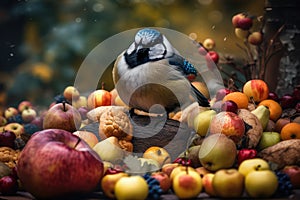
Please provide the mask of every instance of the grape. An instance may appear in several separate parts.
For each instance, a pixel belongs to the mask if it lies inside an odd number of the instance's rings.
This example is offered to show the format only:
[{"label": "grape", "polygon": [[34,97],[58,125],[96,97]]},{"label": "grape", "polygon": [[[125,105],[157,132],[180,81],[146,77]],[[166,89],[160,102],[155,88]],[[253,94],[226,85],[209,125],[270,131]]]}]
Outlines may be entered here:
[{"label": "grape", "polygon": [[282,196],[288,196],[292,194],[293,192],[293,187],[289,177],[286,173],[279,171],[275,171],[275,173],[278,179],[278,187],[275,196],[281,197]]},{"label": "grape", "polygon": [[143,177],[146,181],[148,185],[149,191],[148,195],[148,199],[159,199],[161,194],[163,193],[162,189],[160,188],[160,184],[158,180],[152,177],[151,176],[151,175],[147,173]]},{"label": "grape", "polygon": [[30,134],[32,134],[36,132],[41,130],[39,127],[34,124],[26,124],[24,125],[25,133],[32,135]]},{"label": "grape", "polygon": [[17,115],[11,117],[7,119],[7,123],[17,123],[22,124],[23,122],[23,120],[21,114],[17,114]]}]

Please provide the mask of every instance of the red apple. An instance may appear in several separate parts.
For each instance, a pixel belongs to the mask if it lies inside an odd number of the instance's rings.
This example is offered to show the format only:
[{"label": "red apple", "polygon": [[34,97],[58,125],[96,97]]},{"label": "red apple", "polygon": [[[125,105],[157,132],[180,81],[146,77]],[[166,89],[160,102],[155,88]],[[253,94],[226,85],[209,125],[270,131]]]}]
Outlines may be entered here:
[{"label": "red apple", "polygon": [[283,172],[287,174],[290,178],[290,180],[292,184],[294,189],[300,189],[300,167],[296,165],[288,165],[290,166],[286,166],[283,168]]},{"label": "red apple", "polygon": [[240,28],[244,30],[249,30],[251,28],[253,24],[253,20],[249,17],[243,17],[245,18],[240,18],[237,22],[237,28]]},{"label": "red apple", "polygon": [[0,146],[4,146],[9,147],[13,149],[14,149],[15,145],[15,142],[16,136],[14,132],[6,130],[3,131],[5,132],[1,132],[0,135]]},{"label": "red apple", "polygon": [[43,129],[50,129],[52,128],[63,129],[67,131],[73,132],[77,130],[80,126],[81,122],[81,116],[77,109],[72,106],[71,105],[64,102],[63,103],[59,103],[50,108],[45,115],[43,121]]},{"label": "red apple", "polygon": [[37,114],[37,112],[32,108],[26,108],[28,109],[24,109],[21,114],[22,118],[25,123],[29,123],[30,122],[35,118],[36,118]]},{"label": "red apple", "polygon": [[216,134],[221,133],[225,135],[234,141],[235,143],[239,143],[243,136],[245,132],[245,126],[244,122],[237,114],[230,112],[223,111],[214,116],[211,121],[210,125],[210,129],[209,129],[211,134]]},{"label": "red apple", "polygon": [[4,116],[6,119],[10,119],[9,118],[14,116],[18,114],[19,113],[17,109],[13,107],[8,107],[4,112]]},{"label": "red apple", "polygon": [[35,125],[40,129],[44,128],[43,127],[43,116],[37,116],[37,117],[33,119],[30,123],[30,124],[34,124]]},{"label": "red apple", "polygon": [[22,112],[22,111],[29,108],[33,108],[33,106],[31,102],[29,101],[23,100],[25,101],[21,101],[18,105],[18,110],[21,114]]},{"label": "red apple", "polygon": [[243,86],[243,93],[247,95],[249,99],[249,102],[253,102],[252,101],[256,102],[260,102],[268,98],[269,94],[269,88],[266,82],[262,80],[258,79],[254,79],[247,81]]},{"label": "red apple", "polygon": [[245,18],[245,14],[241,13],[239,13],[235,15],[232,17],[232,23],[235,28],[239,27],[238,26],[238,22],[241,18]]},{"label": "red apple", "polygon": [[239,166],[244,160],[255,158],[257,155],[257,151],[254,149],[241,149],[238,153],[237,160]]},{"label": "red apple", "polygon": [[172,183],[170,177],[164,172],[154,172],[151,174],[151,178],[152,177],[159,181],[161,189],[164,191],[162,192],[167,192],[171,187]]},{"label": "red apple", "polygon": [[287,94],[283,95],[280,99],[280,104],[282,108],[282,109],[293,108],[294,108],[295,104],[296,106],[296,101],[294,97],[293,96],[289,94]]},{"label": "red apple", "polygon": [[213,51],[208,51],[208,54],[207,52],[206,57],[208,61],[212,60],[215,64],[217,64],[219,60],[219,56],[217,52]]},{"label": "red apple", "polygon": [[107,106],[111,105],[112,101],[111,94],[109,91],[103,89],[99,89],[94,91],[88,96],[87,103],[89,109],[92,109],[101,106]]},{"label": "red apple", "polygon": [[223,89],[219,89],[216,94],[216,101],[218,101],[222,100],[225,96],[231,92],[232,91],[227,88],[221,88]]},{"label": "red apple", "polygon": [[252,32],[248,37],[248,42],[253,45],[260,45],[263,41],[263,36],[261,32]]},{"label": "red apple", "polygon": [[38,199],[52,199],[65,197],[80,194],[88,194],[96,189],[103,174],[103,163],[98,155],[89,147],[87,143],[82,140],[78,137],[67,131],[60,129],[47,129],[33,134],[20,154],[17,164],[17,172],[23,188]]},{"label": "red apple", "polygon": [[12,176],[8,175],[9,176],[5,176],[0,179],[0,193],[3,195],[12,195],[16,193],[18,189],[18,183],[16,179]]},{"label": "red apple", "polygon": [[238,110],[238,106],[235,102],[231,100],[226,100],[228,101],[224,101],[221,105],[221,111],[225,111],[232,112],[236,114],[237,114]]}]

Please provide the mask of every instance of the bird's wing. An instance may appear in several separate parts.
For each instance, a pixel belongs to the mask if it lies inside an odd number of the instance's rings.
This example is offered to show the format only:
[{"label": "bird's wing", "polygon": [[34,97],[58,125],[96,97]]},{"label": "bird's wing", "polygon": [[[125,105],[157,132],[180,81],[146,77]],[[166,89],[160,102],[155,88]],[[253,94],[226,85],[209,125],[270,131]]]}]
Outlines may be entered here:
[{"label": "bird's wing", "polygon": [[[186,77],[191,74],[197,76],[197,71],[195,67],[188,61],[181,56],[177,54],[173,54],[169,59],[169,63],[172,67],[173,66],[179,71]],[[197,89],[191,84],[192,90],[195,93],[197,101],[198,101],[199,105],[205,107],[209,107],[210,105],[210,104],[206,97]]]}]

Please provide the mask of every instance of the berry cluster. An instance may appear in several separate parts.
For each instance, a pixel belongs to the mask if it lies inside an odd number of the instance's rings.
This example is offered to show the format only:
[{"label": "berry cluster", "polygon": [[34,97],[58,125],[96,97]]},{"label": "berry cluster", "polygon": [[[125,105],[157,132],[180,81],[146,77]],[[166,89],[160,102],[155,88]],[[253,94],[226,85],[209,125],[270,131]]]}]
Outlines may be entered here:
[{"label": "berry cluster", "polygon": [[276,196],[288,196],[292,194],[293,192],[293,187],[291,181],[290,182],[290,177],[285,173],[280,171],[276,171],[275,173],[278,179],[278,188],[276,194]]},{"label": "berry cluster", "polygon": [[146,173],[143,177],[146,181],[148,185],[149,188],[148,199],[159,199],[161,194],[163,193],[163,191],[160,186],[160,184],[158,180],[152,177],[151,176],[150,174]]}]

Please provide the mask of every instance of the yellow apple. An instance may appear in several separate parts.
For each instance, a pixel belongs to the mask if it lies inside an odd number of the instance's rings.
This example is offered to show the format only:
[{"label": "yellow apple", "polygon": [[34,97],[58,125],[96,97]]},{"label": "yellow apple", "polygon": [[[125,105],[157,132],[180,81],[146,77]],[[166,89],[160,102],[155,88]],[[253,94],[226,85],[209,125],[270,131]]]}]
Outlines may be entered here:
[{"label": "yellow apple", "polygon": [[78,109],[78,108],[83,107],[87,107],[87,97],[83,96],[79,96],[79,98],[75,100],[72,101],[72,106]]},{"label": "yellow apple", "polygon": [[152,146],[147,149],[146,150],[143,154],[143,158],[151,159],[156,160],[159,164],[160,167],[164,166],[163,165],[171,162],[171,157],[167,150],[161,147],[156,146]]},{"label": "yellow apple", "polygon": [[101,181],[101,187],[103,192],[107,197],[111,198],[115,198],[115,196],[114,192],[115,186],[118,180],[119,181],[122,177],[126,177],[129,175],[123,172],[119,172],[121,173],[112,174],[108,174],[103,177]]},{"label": "yellow apple", "polygon": [[236,198],[241,197],[244,190],[244,175],[238,172],[238,170],[234,168],[229,168],[231,169],[221,169],[216,172],[213,178],[213,183],[212,181],[213,187],[215,192],[218,197],[227,198]]},{"label": "yellow apple", "polygon": [[199,176],[200,176],[198,172],[193,168],[189,166],[186,166],[180,165],[176,167],[172,170],[172,171],[170,175],[171,181],[173,181],[174,177],[179,173],[183,171],[186,171],[184,172],[189,171],[189,172],[193,171],[197,172]]},{"label": "yellow apple", "polygon": [[63,95],[66,99],[70,101],[75,100],[77,100],[79,98],[80,94],[78,90],[73,86],[68,86],[64,89],[63,94]]},{"label": "yellow apple", "polygon": [[97,137],[94,133],[87,131],[83,130],[79,130],[72,133],[75,135],[76,135],[86,142],[92,149],[99,141]]},{"label": "yellow apple", "polygon": [[177,174],[172,181],[172,187],[177,197],[181,199],[194,198],[198,196],[201,193],[202,189],[202,180],[198,173],[196,171],[192,171],[188,170],[189,171],[182,171]]},{"label": "yellow apple", "polygon": [[147,198],[149,189],[148,190],[148,185],[146,181],[143,177],[136,175],[133,176],[125,177],[120,178],[115,185],[115,189],[114,190],[116,199],[121,200],[143,200]]},{"label": "yellow apple", "polygon": [[250,197],[257,198],[266,198],[270,197],[276,192],[278,185],[278,181],[277,177],[273,171],[269,170],[253,170],[246,176],[245,181],[245,188],[247,193]]},{"label": "yellow apple", "polygon": [[245,160],[239,165],[238,170],[238,171],[246,177],[251,171],[258,170],[268,170],[269,168],[269,164],[264,160],[260,158],[254,158]]},{"label": "yellow apple", "polygon": [[207,111],[200,112],[194,119],[194,128],[198,135],[202,136],[206,136],[207,133],[210,125],[211,119],[217,114],[216,111],[212,110],[205,110]]}]

